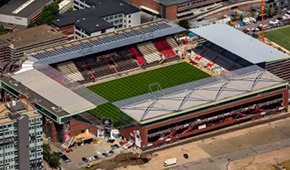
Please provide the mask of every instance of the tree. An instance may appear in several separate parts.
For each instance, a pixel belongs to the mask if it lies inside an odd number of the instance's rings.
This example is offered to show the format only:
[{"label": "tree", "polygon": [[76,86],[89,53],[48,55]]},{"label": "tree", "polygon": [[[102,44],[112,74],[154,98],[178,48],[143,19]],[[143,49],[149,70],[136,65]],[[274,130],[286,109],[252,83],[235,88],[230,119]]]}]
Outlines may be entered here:
[{"label": "tree", "polygon": [[278,6],[275,6],[275,12],[277,13],[279,9]]},{"label": "tree", "polygon": [[269,7],[267,11],[267,15],[270,16],[272,15],[272,9]]},{"label": "tree", "polygon": [[44,7],[41,14],[39,18],[36,22],[37,25],[47,24],[50,25],[51,23],[51,21],[56,20],[58,18],[57,15],[59,11],[59,7],[57,2],[54,2],[49,5]]},{"label": "tree", "polygon": [[60,154],[56,153],[58,152],[53,152],[50,156],[50,163],[49,161],[50,166],[56,168],[58,165],[61,158]]},{"label": "tree", "polygon": [[255,17],[255,13],[253,12],[251,12],[251,17]]},{"label": "tree", "polygon": [[188,20],[184,19],[185,20],[180,20],[178,24],[180,24],[178,25],[186,29],[189,29],[189,24]]},{"label": "tree", "polygon": [[240,21],[243,21],[243,15],[241,13],[239,17]]},{"label": "tree", "polygon": [[237,21],[237,19],[235,15],[232,19],[232,22]]},{"label": "tree", "polygon": [[3,25],[0,24],[0,35],[2,35],[8,33],[8,32]]},{"label": "tree", "polygon": [[43,157],[46,162],[52,167],[55,167],[55,169],[58,165],[61,158],[59,154],[56,152],[50,153],[51,151],[51,149],[49,145],[47,144],[43,144]]}]

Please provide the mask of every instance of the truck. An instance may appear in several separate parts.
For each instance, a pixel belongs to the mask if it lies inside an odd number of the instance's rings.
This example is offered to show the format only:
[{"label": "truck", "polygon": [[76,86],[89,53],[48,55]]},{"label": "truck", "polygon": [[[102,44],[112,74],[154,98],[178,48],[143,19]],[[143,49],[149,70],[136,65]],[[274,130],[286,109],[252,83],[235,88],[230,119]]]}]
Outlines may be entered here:
[{"label": "truck", "polygon": [[177,158],[170,158],[172,159],[168,159],[164,161],[164,165],[165,167],[176,164],[177,162]]}]

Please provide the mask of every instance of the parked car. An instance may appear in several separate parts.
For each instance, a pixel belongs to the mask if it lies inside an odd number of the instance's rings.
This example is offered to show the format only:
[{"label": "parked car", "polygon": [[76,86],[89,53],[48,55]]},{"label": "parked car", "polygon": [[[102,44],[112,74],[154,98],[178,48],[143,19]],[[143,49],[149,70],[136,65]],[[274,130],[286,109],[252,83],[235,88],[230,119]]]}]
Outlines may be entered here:
[{"label": "parked car", "polygon": [[57,165],[57,170],[62,170],[62,168],[60,164]]},{"label": "parked car", "polygon": [[87,164],[86,168],[90,168],[94,167],[95,163],[91,163]]},{"label": "parked car", "polygon": [[106,153],[102,153],[103,158],[104,157],[108,157],[108,154]]},{"label": "parked car", "polygon": [[65,150],[67,151],[66,152],[68,153],[74,151],[70,148]]},{"label": "parked car", "polygon": [[87,159],[90,161],[95,161],[96,160],[94,156],[92,156]]},{"label": "parked car", "polygon": [[95,156],[93,156],[97,161],[99,158],[96,154]]},{"label": "parked car", "polygon": [[114,143],[115,141],[115,139],[111,139],[107,140],[107,143]]},{"label": "parked car", "polygon": [[185,159],[188,159],[188,154],[185,154],[183,155]]},{"label": "parked car", "polygon": [[61,159],[66,163],[68,163],[72,161],[65,155],[61,155]]},{"label": "parked car", "polygon": [[108,156],[109,154],[109,156],[114,154],[114,151],[110,150],[112,151],[109,151]]},{"label": "parked car", "polygon": [[88,162],[88,159],[84,157],[82,157],[82,161],[86,163]]},{"label": "parked car", "polygon": [[115,144],[110,146],[112,147],[110,148],[114,149],[119,148],[119,145]]}]

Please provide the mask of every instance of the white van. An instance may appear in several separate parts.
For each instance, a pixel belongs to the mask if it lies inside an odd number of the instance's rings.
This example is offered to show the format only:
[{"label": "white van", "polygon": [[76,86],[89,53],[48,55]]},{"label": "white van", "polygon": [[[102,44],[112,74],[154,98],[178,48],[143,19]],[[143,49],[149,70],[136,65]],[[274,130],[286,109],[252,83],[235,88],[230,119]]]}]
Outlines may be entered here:
[{"label": "white van", "polygon": [[170,159],[166,159],[168,160],[164,161],[164,165],[165,167],[176,164],[177,163],[177,159],[176,158],[172,158]]},{"label": "white van", "polygon": [[290,11],[285,12],[290,15]]}]

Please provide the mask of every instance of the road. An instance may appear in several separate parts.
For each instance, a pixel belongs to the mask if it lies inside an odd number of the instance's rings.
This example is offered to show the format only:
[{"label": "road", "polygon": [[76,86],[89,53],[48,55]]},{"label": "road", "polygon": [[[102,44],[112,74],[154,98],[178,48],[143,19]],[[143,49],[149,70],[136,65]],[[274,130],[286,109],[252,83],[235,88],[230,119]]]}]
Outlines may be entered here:
[{"label": "road", "polygon": [[231,161],[238,160],[246,157],[253,156],[259,154],[276,150],[285,148],[290,146],[290,138],[287,139],[273,142],[268,144],[257,146],[256,146],[238,151],[226,154],[205,159],[198,161],[188,163],[178,166],[170,168],[167,168],[167,170],[187,170],[191,169],[206,170],[212,169],[219,170],[227,170],[227,166],[230,162]]}]

